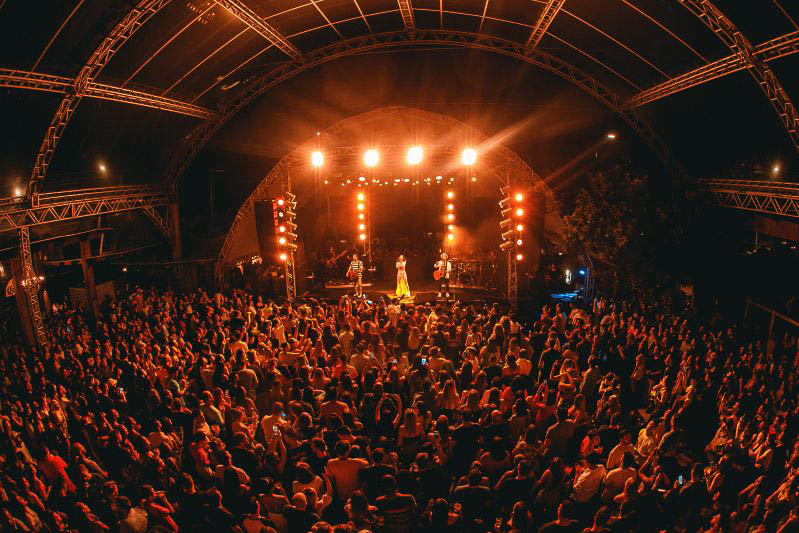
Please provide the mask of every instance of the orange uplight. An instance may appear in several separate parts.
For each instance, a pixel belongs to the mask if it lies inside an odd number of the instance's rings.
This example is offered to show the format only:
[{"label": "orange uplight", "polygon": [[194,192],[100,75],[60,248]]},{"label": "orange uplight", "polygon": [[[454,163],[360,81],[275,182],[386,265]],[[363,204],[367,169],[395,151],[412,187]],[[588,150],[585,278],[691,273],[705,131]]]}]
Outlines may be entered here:
[{"label": "orange uplight", "polygon": [[281,253],[279,257],[280,257],[280,260],[285,262],[287,259],[287,254],[283,253]]},{"label": "orange uplight", "polygon": [[519,232],[522,232],[524,228],[525,227],[521,224],[519,224],[516,226],[516,230]]},{"label": "orange uplight", "polygon": [[448,224],[448,229],[450,232],[454,231],[454,225],[450,224],[449,226]]},{"label": "orange uplight", "polygon": [[450,233],[449,233],[447,238],[451,241],[452,240],[454,240],[454,234]]},{"label": "orange uplight", "polygon": [[517,246],[521,246],[523,243],[522,239],[518,239],[516,242]]},{"label": "orange uplight", "polygon": [[522,261],[523,259],[523,255],[520,253],[516,255],[516,260],[518,261]]},{"label": "orange uplight", "polygon": [[357,198],[358,201],[363,202],[365,198],[365,197],[364,193],[358,193]]},{"label": "orange uplight", "polygon": [[364,220],[364,218],[365,218],[363,213],[359,213],[358,216],[359,220]]},{"label": "orange uplight", "polygon": [[448,210],[450,211],[454,210],[454,205],[452,204],[448,204],[447,207]]},{"label": "orange uplight", "polygon": [[454,214],[450,213],[447,217],[449,221],[453,221],[454,219]]},{"label": "orange uplight", "polygon": [[362,233],[359,235],[359,239],[362,241],[364,241],[366,239],[366,235]]},{"label": "orange uplight", "polygon": [[281,236],[279,239],[279,244],[284,245],[286,242],[286,238]]},{"label": "orange uplight", "polygon": [[516,193],[515,198],[515,200],[519,202],[523,201],[524,197],[525,196],[521,193]]},{"label": "orange uplight", "polygon": [[278,230],[280,233],[284,233],[286,231],[286,227],[282,225],[280,226],[279,226]]},{"label": "orange uplight", "polygon": [[285,202],[284,203],[284,199],[281,198],[277,200],[278,207],[279,206],[283,206]]},{"label": "orange uplight", "polygon": [[447,198],[450,199],[454,198],[454,192],[452,191],[448,191],[447,194]]},{"label": "orange uplight", "polygon": [[365,229],[365,224],[359,224],[359,229],[360,231],[364,231]]},{"label": "orange uplight", "polygon": [[516,216],[522,216],[524,214],[524,210],[522,208],[518,208],[516,211]]},{"label": "orange uplight", "polygon": [[365,207],[363,203],[359,203],[357,206],[357,208],[359,211],[363,211]]}]

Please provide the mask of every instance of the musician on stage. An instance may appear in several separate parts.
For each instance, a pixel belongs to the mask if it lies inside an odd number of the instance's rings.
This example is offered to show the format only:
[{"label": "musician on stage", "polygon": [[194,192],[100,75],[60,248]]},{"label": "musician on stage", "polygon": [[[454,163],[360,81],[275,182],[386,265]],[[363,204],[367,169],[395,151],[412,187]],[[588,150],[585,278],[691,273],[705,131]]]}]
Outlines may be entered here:
[{"label": "musician on stage", "polygon": [[410,298],[410,294],[406,270],[406,261],[403,255],[400,255],[397,259],[396,263],[397,273],[397,282],[396,295],[398,299]]},{"label": "musician on stage", "polygon": [[452,266],[446,253],[442,253],[440,257],[441,259],[434,265],[437,270],[438,277],[440,285],[439,287],[438,298],[442,298],[442,293],[445,288],[446,292],[445,298],[450,299],[450,277]]},{"label": "musician on stage", "polygon": [[362,278],[364,269],[364,265],[359,259],[357,254],[353,254],[351,262],[347,272],[347,278],[354,281],[355,297],[362,297],[363,295]]}]

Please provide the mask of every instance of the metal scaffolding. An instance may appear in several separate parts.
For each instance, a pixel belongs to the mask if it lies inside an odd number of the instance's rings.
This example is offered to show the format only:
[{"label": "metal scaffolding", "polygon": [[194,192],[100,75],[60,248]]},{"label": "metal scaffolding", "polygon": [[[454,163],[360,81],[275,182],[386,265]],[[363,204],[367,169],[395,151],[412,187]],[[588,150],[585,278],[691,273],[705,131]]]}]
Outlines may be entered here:
[{"label": "metal scaffolding", "polygon": [[30,235],[28,226],[19,227],[20,247],[20,256],[23,274],[23,278],[20,283],[22,284],[25,291],[36,337],[37,343],[41,346],[46,346],[48,343],[48,337],[43,320],[38,298],[38,292],[40,285],[40,281],[34,270],[30,242]]},{"label": "metal scaffolding", "polygon": [[413,35],[416,31],[415,20],[411,0],[397,0],[400,13],[402,17],[406,33]]},{"label": "metal scaffolding", "polygon": [[[215,119],[216,115],[213,111],[199,106],[174,99],[164,97],[141,91],[92,82],[88,82],[84,93],[85,97],[100,99],[177,113],[207,120]],[[0,87],[7,88],[15,88],[55,93],[66,94],[75,90],[75,80],[65,77],[41,73],[0,68]]]},{"label": "metal scaffolding", "polygon": [[34,167],[27,190],[33,207],[37,207],[40,183],[44,178],[57,145],[76,108],[92,82],[123,44],[148,20],[167,4],[171,0],[140,0],[136,5],[113,29],[104,39],[81,69],[74,81],[73,90],[67,91],[53,117],[37,154]]},{"label": "metal scaffolding", "polygon": [[707,179],[699,181],[699,190],[710,195],[715,205],[760,213],[795,218],[799,218],[799,184],[795,183],[741,180]]},{"label": "metal scaffolding", "polygon": [[[742,54],[734,53],[728,56],[704,65],[684,74],[675,77],[640,92],[627,100],[623,106],[629,109],[644,105],[659,99],[745,69],[748,65]],[[761,61],[768,62],[799,52],[799,30],[762,43],[754,48],[754,56]]]},{"label": "metal scaffolding", "polygon": [[295,61],[299,62],[303,62],[303,55],[291,42],[261,17],[240,0],[214,0],[220,5],[242,21],[243,23],[286,54]]},{"label": "metal scaffolding", "polygon": [[540,15],[525,45],[528,51],[534,50],[538,45],[564,4],[566,0],[549,0]]},{"label": "metal scaffolding", "polygon": [[145,211],[152,220],[162,220],[156,224],[172,244],[174,238],[168,224],[164,221],[169,215],[162,217],[155,208],[168,207],[175,197],[162,188],[146,186],[122,186],[59,192],[43,193],[39,195],[39,205],[35,207],[26,206],[20,197],[0,200],[0,233],[39,225],[107,214],[111,214],[140,209]]},{"label": "metal scaffolding", "polygon": [[740,55],[745,62],[745,66],[764,92],[783,123],[795,148],[799,151],[799,116],[789,97],[776,76],[763,59],[758,56],[755,48],[734,24],[716,7],[708,0],[677,0],[716,34],[733,53]]},{"label": "metal scaffolding", "polygon": [[263,93],[282,82],[308,69],[339,58],[385,48],[412,48],[416,46],[436,46],[459,47],[483,50],[515,58],[545,69],[575,85],[618,114],[652,149],[669,172],[681,179],[686,175],[680,164],[673,158],[666,144],[656,133],[634,110],[624,108],[624,100],[610,89],[593,77],[562,60],[538,49],[528,52],[524,44],[489,35],[445,30],[418,30],[411,36],[405,31],[391,32],[363,36],[340,42],[306,53],[304,63],[284,62],[243,87],[218,109],[218,119],[203,122],[188,135],[170,162],[167,174],[167,182],[174,188],[195,156],[223,124]]}]

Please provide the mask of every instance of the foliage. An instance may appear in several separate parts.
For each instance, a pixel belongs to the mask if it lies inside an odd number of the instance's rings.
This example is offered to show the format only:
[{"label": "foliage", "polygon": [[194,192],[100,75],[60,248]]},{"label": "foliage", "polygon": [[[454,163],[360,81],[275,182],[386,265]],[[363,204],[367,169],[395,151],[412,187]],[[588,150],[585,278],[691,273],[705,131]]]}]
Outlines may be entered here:
[{"label": "foliage", "polygon": [[625,160],[608,168],[587,173],[584,187],[567,200],[564,221],[567,242],[572,253],[588,253],[606,264],[606,276],[612,279],[614,292],[629,291],[639,296],[669,288],[671,281],[668,267],[672,262],[669,256],[674,247],[675,219],[670,194],[658,191],[647,174],[637,170]]}]

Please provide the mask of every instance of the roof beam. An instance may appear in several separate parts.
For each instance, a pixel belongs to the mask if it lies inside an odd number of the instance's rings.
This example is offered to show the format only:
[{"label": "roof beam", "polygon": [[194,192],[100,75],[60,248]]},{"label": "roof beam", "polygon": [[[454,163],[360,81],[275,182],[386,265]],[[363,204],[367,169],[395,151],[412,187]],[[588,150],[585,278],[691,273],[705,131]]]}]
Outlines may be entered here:
[{"label": "roof beam", "polygon": [[548,0],[533,29],[525,45],[528,52],[534,50],[538,45],[559,12],[565,3],[565,0]]},{"label": "roof beam", "polygon": [[[746,62],[742,54],[731,54],[731,55],[705,65],[642,91],[628,99],[624,105],[628,108],[635,108],[686,89],[691,88],[747,68]],[[760,61],[769,62],[794,53],[799,52],[799,30],[762,43],[754,48],[754,54]]]},{"label": "roof beam", "polygon": [[[100,99],[166,111],[208,120],[217,117],[214,112],[206,108],[177,100],[159,96],[137,90],[122,88],[90,81],[83,92],[85,97]],[[15,88],[65,94],[74,89],[74,79],[41,73],[0,68],[0,87],[7,88]]]},{"label": "roof beam", "polygon": [[799,151],[799,116],[787,93],[775,74],[768,66],[765,61],[757,56],[755,47],[749,41],[725,15],[708,0],[678,0],[681,4],[698,18],[720,38],[733,54],[739,54],[745,62],[746,68],[764,92],[785,128],[796,150]]},{"label": "roof beam", "polygon": [[37,154],[27,190],[33,206],[37,206],[40,183],[44,178],[61,136],[90,84],[101,71],[123,44],[148,20],[165,6],[171,0],[140,0],[103,40],[81,69],[74,81],[73,90],[66,92],[50,123]]},{"label": "roof beam", "polygon": [[792,183],[779,183],[764,181],[709,179],[699,180],[699,190],[711,195],[714,203],[721,206],[772,215],[799,218],[799,185]]},{"label": "roof beam", "polygon": [[297,62],[303,62],[303,55],[290,41],[240,0],[215,0],[217,4],[223,7],[236,17],[240,19],[243,23]]},{"label": "roof beam", "polygon": [[406,32],[411,35],[415,34],[416,30],[415,22],[411,0],[397,0],[399,9],[401,14]]}]

